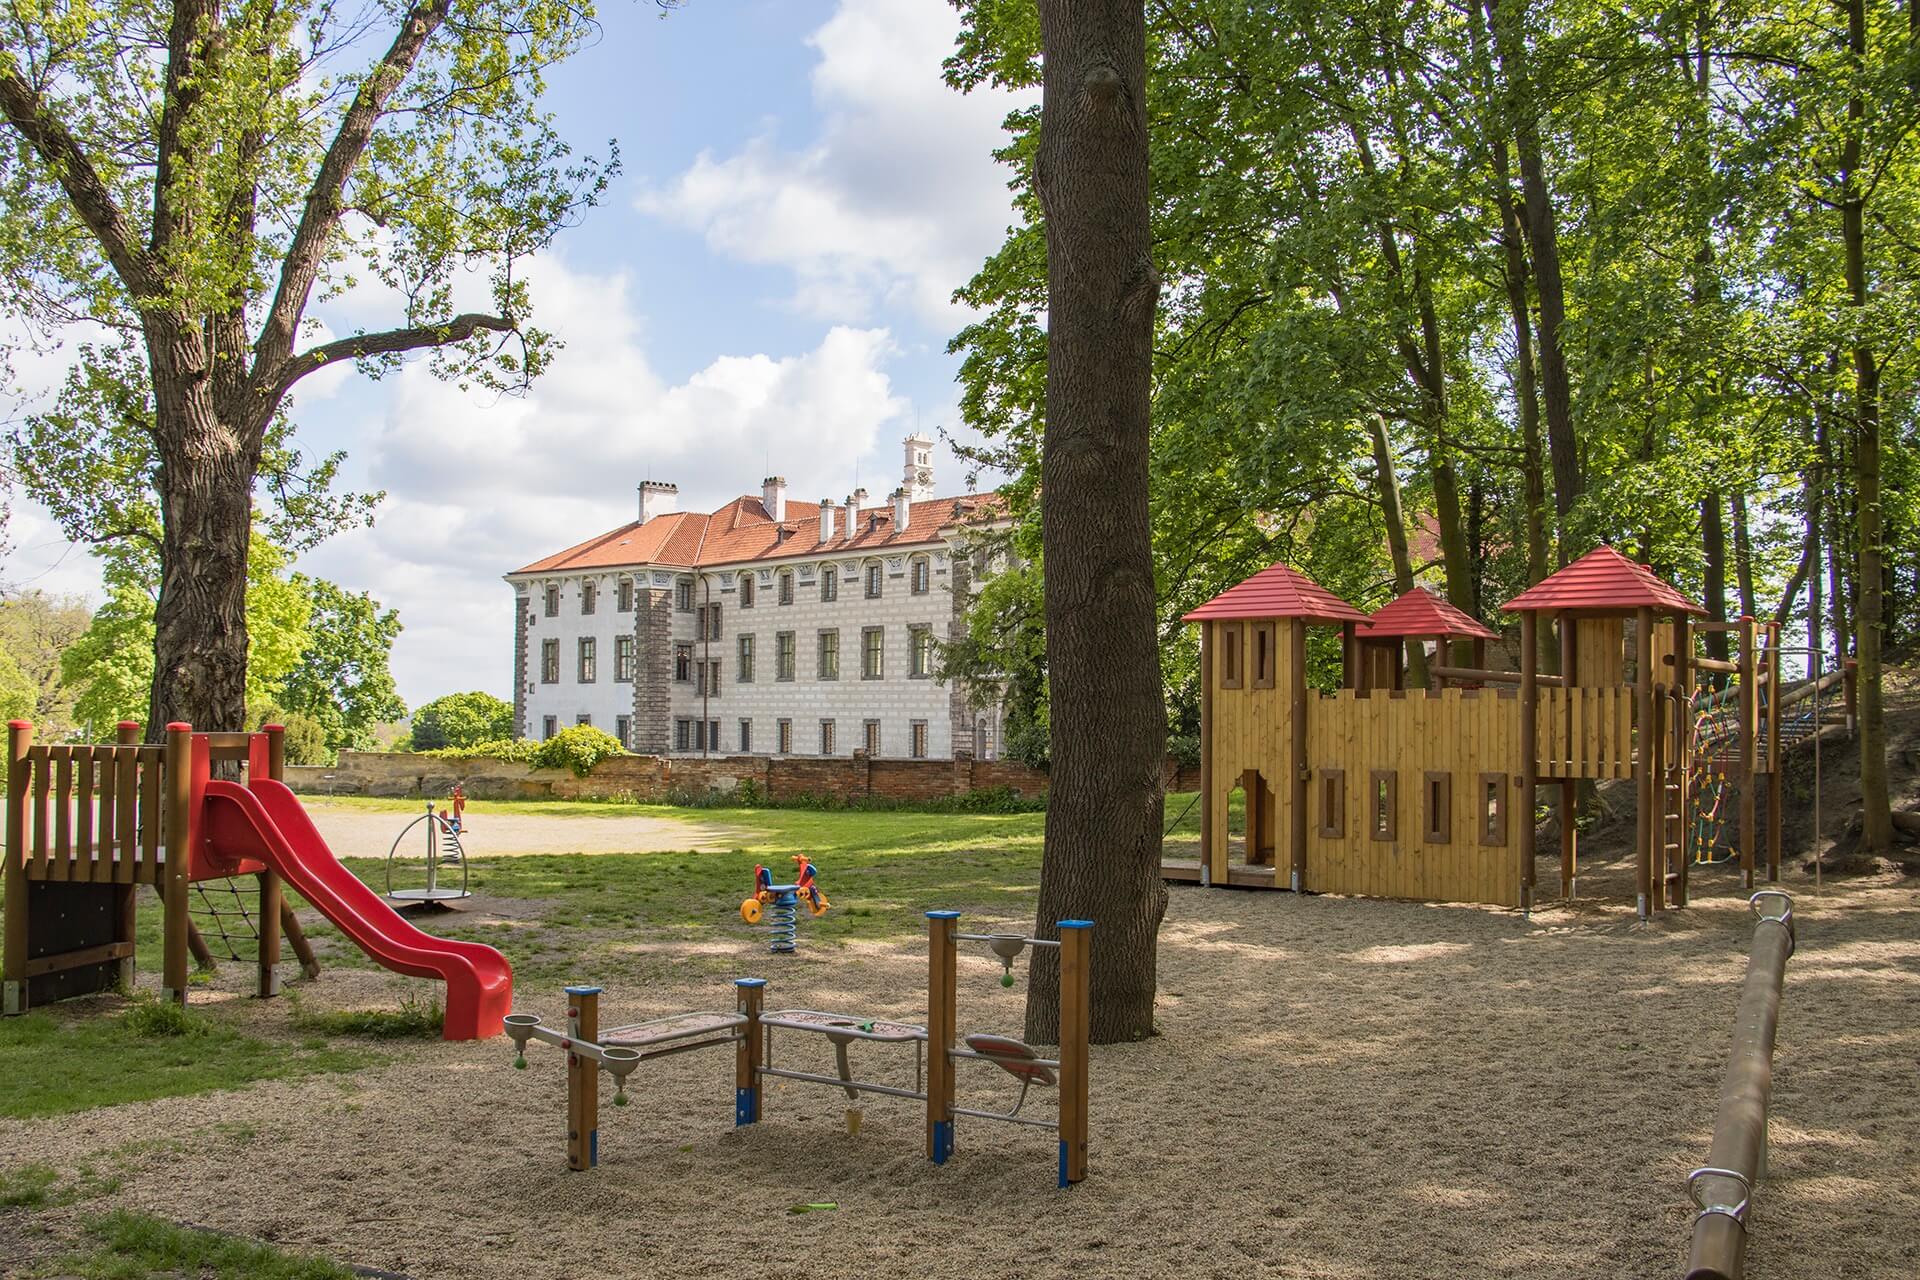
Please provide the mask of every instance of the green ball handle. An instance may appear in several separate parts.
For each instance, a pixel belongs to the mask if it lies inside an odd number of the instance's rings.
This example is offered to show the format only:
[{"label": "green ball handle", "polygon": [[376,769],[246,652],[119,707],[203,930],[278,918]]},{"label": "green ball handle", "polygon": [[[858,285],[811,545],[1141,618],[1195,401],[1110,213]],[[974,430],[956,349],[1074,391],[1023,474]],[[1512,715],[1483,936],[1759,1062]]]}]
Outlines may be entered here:
[{"label": "green ball handle", "polygon": [[1004,973],[1000,981],[1003,988],[1011,988],[1014,984],[1014,976],[1009,972]]}]

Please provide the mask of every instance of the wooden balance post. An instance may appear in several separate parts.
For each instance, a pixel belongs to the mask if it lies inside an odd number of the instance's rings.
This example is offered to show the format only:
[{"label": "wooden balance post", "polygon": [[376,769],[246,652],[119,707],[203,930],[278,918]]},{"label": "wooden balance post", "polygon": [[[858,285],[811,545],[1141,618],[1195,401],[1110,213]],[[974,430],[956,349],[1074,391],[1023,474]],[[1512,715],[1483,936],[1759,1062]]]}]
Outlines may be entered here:
[{"label": "wooden balance post", "polygon": [[[210,966],[212,955],[193,927],[188,909],[201,783],[213,762],[234,762],[277,781],[285,770],[282,729],[271,725],[259,734],[195,734],[187,724],[169,724],[164,744],[141,744],[138,723],[121,722],[113,744],[34,744],[32,724],[15,720],[9,724],[8,792],[6,813],[4,986],[0,1009],[12,1016],[35,1005],[133,984],[136,887],[151,885],[163,900],[162,995],[184,1004],[193,957]],[[277,967],[283,931],[310,977],[318,973],[317,961],[280,891],[278,876],[263,868],[258,874],[260,890],[256,995],[269,998],[280,990]]]},{"label": "wooden balance post", "polygon": [[[941,1165],[953,1154],[956,1117],[973,1117],[1055,1130],[1059,1149],[1058,1185],[1065,1187],[1083,1180],[1087,1171],[1091,921],[1060,921],[1058,941],[1013,934],[964,934],[956,931],[957,911],[929,911],[929,1025],[924,1027],[880,1019],[806,1009],[767,1010],[765,978],[736,979],[734,1012],[684,1012],[602,1032],[599,1023],[599,987],[568,986],[566,1031],[544,1028],[537,1014],[507,1014],[503,1028],[516,1047],[515,1067],[525,1067],[525,1046],[535,1039],[567,1053],[567,1167],[583,1171],[597,1165],[598,1072],[608,1069],[619,1083],[615,1105],[625,1104],[625,1080],[645,1060],[710,1047],[734,1047],[735,1126],[759,1123],[763,1112],[763,1079],[774,1078],[843,1089],[852,1103],[847,1112],[849,1137],[859,1134],[859,1098],[871,1094],[923,1102],[927,1109],[927,1155]],[[959,942],[983,942],[1001,959],[1010,978],[1013,960],[1028,948],[1058,948],[1061,966],[1060,1054],[1057,1059],[1042,1058],[1016,1039],[976,1034],[960,1039],[957,1021],[957,949]],[[960,1107],[955,1100],[955,1064],[969,1060],[994,1063],[1021,1082],[1020,1100],[1007,1112]],[[854,1077],[849,1059],[849,1047],[864,1042],[912,1044],[916,1054],[915,1088]],[[770,1043],[774,1032],[823,1035],[834,1045],[837,1075],[773,1065]],[[1060,1091],[1054,1119],[1020,1115],[1030,1086],[1056,1084]],[[928,1049],[922,1090],[919,1054]]]}]

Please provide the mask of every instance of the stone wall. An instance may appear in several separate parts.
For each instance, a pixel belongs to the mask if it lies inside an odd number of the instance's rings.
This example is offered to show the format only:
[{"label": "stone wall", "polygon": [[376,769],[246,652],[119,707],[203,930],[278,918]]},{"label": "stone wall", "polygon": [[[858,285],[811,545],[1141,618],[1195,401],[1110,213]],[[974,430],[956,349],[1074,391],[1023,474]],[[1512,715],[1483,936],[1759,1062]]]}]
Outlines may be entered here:
[{"label": "stone wall", "polygon": [[[728,794],[745,781],[778,802],[813,797],[845,802],[870,797],[909,802],[927,802],[994,788],[1009,788],[1024,796],[1045,794],[1047,775],[1012,761],[870,759],[858,751],[853,757],[714,756],[709,758],[630,755],[606,759],[585,779],[563,769],[543,769],[486,758],[430,756],[416,753],[362,753],[348,751],[336,767],[289,766],[287,783],[299,793],[442,798],[458,782],[472,799],[632,799],[657,803],[716,791]],[[1166,779],[1170,789],[1194,789],[1198,779],[1168,763]]]}]

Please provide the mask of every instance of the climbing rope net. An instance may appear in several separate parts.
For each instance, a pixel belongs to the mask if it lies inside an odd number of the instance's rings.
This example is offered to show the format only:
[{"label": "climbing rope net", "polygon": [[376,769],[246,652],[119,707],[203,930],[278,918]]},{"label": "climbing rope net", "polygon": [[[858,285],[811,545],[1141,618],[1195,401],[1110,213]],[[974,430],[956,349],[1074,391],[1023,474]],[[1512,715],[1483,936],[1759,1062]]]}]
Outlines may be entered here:
[{"label": "climbing rope net", "polygon": [[248,955],[240,948],[257,943],[259,931],[255,913],[249,906],[249,893],[244,893],[234,878],[192,882],[194,895],[189,904],[189,915],[210,951],[217,958],[240,961]]},{"label": "climbing rope net", "polygon": [[[1691,695],[1691,768],[1688,786],[1695,863],[1722,864],[1739,856],[1731,834],[1735,810],[1731,797],[1738,793],[1734,774],[1741,757],[1740,681],[1734,676],[1720,687],[1702,685]],[[1756,691],[1755,737],[1758,744],[1771,741],[1773,717],[1779,716],[1778,737],[1780,756],[1818,732],[1840,691],[1831,683],[1833,673],[1821,675],[1822,655],[1803,650],[1808,674],[1776,707],[1772,682],[1760,682]],[[1766,768],[1779,768],[1781,761],[1765,761]]]}]

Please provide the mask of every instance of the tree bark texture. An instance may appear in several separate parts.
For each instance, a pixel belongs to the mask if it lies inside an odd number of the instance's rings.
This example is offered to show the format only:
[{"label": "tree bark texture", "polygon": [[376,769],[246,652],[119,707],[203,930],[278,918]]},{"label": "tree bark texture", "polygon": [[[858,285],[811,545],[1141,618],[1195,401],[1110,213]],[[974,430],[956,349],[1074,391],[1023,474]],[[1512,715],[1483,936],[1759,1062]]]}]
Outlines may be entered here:
[{"label": "tree bark texture", "polygon": [[[1862,338],[1852,351],[1855,388],[1855,472],[1857,535],[1854,617],[1863,823],[1861,849],[1868,853],[1888,853],[1892,844],[1892,829],[1881,662],[1884,585],[1881,518],[1880,368],[1874,352]],[[1851,305],[1865,309],[1870,295],[1865,256],[1865,201],[1860,176],[1860,139],[1866,107],[1858,95],[1849,101],[1849,125],[1842,160],[1844,196],[1841,208],[1846,281]],[[1844,0],[1850,51],[1857,65],[1865,62],[1867,29],[1864,0]]]},{"label": "tree bark texture", "polygon": [[[1040,15],[1044,68],[1041,138],[1036,178],[1048,249],[1048,360],[1042,464],[1042,521],[1052,740],[1050,795],[1036,929],[1052,937],[1061,918],[1093,919],[1091,1037],[1096,1044],[1137,1039],[1152,1032],[1158,930],[1167,898],[1160,875],[1165,718],[1157,639],[1148,498],[1151,344],[1160,280],[1151,258],[1146,108],[1145,26],[1143,0],[1041,0]],[[1044,948],[1033,968],[1026,1015],[1027,1039],[1056,1041],[1060,990],[1057,954]]]}]

